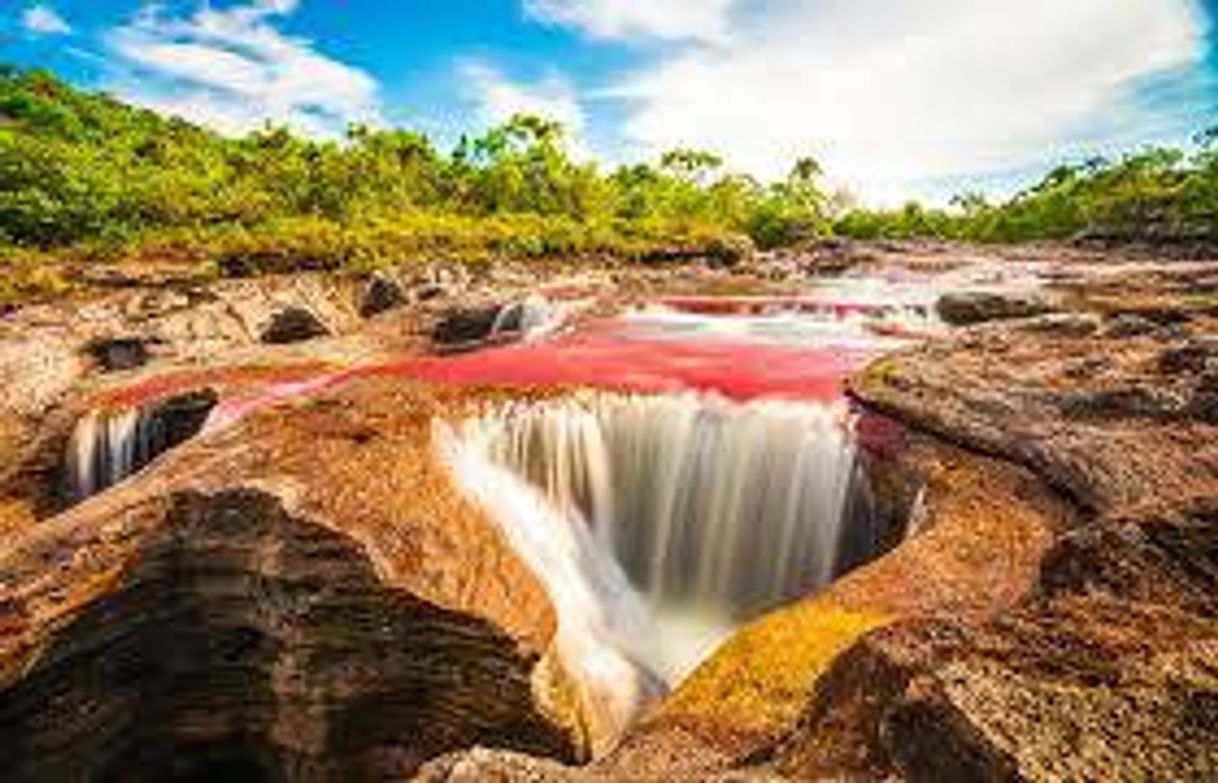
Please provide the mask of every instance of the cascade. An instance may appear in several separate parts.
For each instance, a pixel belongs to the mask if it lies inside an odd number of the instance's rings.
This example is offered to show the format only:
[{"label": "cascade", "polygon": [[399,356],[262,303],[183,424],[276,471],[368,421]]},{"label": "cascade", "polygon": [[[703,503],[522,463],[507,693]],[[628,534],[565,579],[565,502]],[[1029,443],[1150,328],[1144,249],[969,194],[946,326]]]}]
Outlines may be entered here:
[{"label": "cascade", "polygon": [[491,327],[488,337],[492,341],[506,336],[517,335],[526,340],[541,336],[557,325],[560,315],[557,307],[544,297],[535,294],[527,297],[523,300],[506,305],[500,310]]},{"label": "cascade", "polygon": [[66,458],[67,490],[72,500],[79,501],[91,496],[117,483],[136,471],[138,465],[147,461],[151,439],[148,429],[137,409],[91,410],[77,422],[68,445]]},{"label": "cascade", "polygon": [[467,424],[461,433],[443,421],[436,423],[434,435],[441,457],[461,482],[471,500],[498,523],[507,540],[543,584],[553,602],[558,621],[557,648],[565,669],[578,674],[574,684],[596,755],[603,753],[645,703],[662,692],[663,686],[648,665],[656,656],[647,643],[655,637],[647,614],[617,563],[595,544],[586,525],[574,524],[535,487],[490,459],[483,433]]},{"label": "cascade", "polygon": [[[847,540],[841,524],[855,477],[854,451],[845,404],[764,399],[739,404],[711,394],[689,392],[677,395],[625,395],[586,393],[552,402],[511,404],[462,425],[458,436],[470,450],[481,452],[486,461],[525,480],[546,499],[551,515],[523,520],[535,538],[573,534],[555,527],[576,528],[599,560],[619,564],[629,582],[597,593],[614,597],[641,594],[660,622],[660,650],[648,662],[671,678],[683,673],[714,642],[742,620],[829,583],[844,565],[840,555]],[[458,477],[468,487],[480,482],[467,472]],[[558,585],[552,595],[569,589]]]},{"label": "cascade", "polygon": [[155,405],[139,407],[127,406],[100,408],[89,411],[78,420],[67,444],[64,467],[66,496],[72,502],[79,502],[120,482],[142,469],[162,453],[192,437],[200,431],[216,402],[214,393],[206,391],[180,396]]}]

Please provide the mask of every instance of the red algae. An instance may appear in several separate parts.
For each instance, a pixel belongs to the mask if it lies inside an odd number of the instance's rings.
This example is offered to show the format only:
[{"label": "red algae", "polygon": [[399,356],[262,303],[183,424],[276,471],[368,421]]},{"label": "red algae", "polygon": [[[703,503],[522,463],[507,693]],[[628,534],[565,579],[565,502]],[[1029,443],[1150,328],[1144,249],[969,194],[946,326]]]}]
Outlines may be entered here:
[{"label": "red algae", "polygon": [[716,392],[739,402],[764,396],[832,400],[842,396],[844,378],[867,363],[875,353],[859,348],[799,348],[734,341],[687,341],[668,339],[621,339],[600,335],[579,335],[547,343],[520,344],[449,357],[422,357],[399,363],[360,368],[350,374],[364,376],[400,375],[437,383],[471,385],[564,385],[597,387],[648,393],[673,392],[690,389]]},{"label": "red algae", "polygon": [[173,371],[147,378],[125,386],[100,393],[89,400],[88,407],[95,409],[131,408],[160,402],[168,398],[214,386],[239,388],[244,387],[262,387],[304,380],[333,370],[335,366],[319,362],[310,362],[283,366],[231,367]]}]

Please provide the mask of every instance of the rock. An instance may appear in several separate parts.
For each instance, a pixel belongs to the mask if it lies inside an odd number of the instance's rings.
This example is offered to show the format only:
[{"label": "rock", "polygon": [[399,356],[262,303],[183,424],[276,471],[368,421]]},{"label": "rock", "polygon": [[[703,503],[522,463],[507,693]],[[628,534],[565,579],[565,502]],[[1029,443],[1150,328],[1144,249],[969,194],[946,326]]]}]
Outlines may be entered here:
[{"label": "rock", "polygon": [[490,337],[495,323],[506,305],[499,303],[457,307],[450,309],[441,316],[432,333],[433,342],[442,347],[451,348],[481,343]]},{"label": "rock", "polygon": [[1071,313],[1052,314],[1035,317],[1021,323],[1019,328],[1026,332],[1037,333],[1048,336],[1066,339],[1079,339],[1091,336],[1097,333],[1100,327],[1099,319],[1095,316],[1089,314]]},{"label": "rock", "polygon": [[[1160,349],[1154,341],[1111,340],[1098,333],[1064,341],[1042,332],[1026,330],[1020,327],[991,327],[980,337],[974,332],[880,361],[851,383],[854,393],[866,402],[904,422],[987,453],[998,454],[1031,468],[1084,507],[1106,511],[1143,503],[1166,502],[1203,494],[1218,486],[1218,450],[1213,445],[1218,432],[1204,426],[1199,429],[1174,409],[1185,407],[1192,391],[1187,378],[1146,374],[1160,362]],[[1113,364],[1102,376],[1086,378],[1072,377],[1063,371],[1081,358],[1104,356]],[[1062,402],[1077,412],[1107,410],[1101,421],[1062,423]],[[1003,340],[1007,350],[997,354],[986,349],[990,340]]]},{"label": "rock", "polygon": [[1041,298],[1029,296],[1011,296],[987,292],[964,292],[944,294],[935,306],[939,315],[948,324],[959,326],[976,324],[989,321],[1025,318],[1045,314],[1050,310],[1048,306]]},{"label": "rock", "polygon": [[800,779],[845,769],[875,777],[895,772],[908,779],[1081,779],[1085,778],[1209,780],[1218,768],[1218,686],[1210,663],[1218,636],[1218,517],[1212,500],[1199,506],[1162,516],[1113,518],[1070,532],[1045,556],[1039,593],[1017,609],[977,626],[939,619],[893,626],[868,637],[841,658],[821,681],[798,731],[776,752],[778,770]]},{"label": "rock", "polygon": [[1193,338],[1183,345],[1164,350],[1158,358],[1158,368],[1161,373],[1168,374],[1186,373],[1195,374],[1202,373],[1208,369],[1211,361],[1218,360],[1218,335],[1201,335]]},{"label": "rock", "polygon": [[360,315],[365,318],[370,318],[405,305],[408,301],[405,291],[397,281],[381,275],[374,275],[369,281],[363,293],[359,307]]},{"label": "rock", "polygon": [[109,372],[131,370],[143,366],[149,359],[148,342],[141,338],[114,338],[94,340],[87,344],[86,351],[97,361],[104,371]]},{"label": "rock", "polygon": [[263,343],[276,345],[302,342],[329,335],[329,330],[317,315],[307,309],[299,307],[289,307],[275,313],[260,338]]},{"label": "rock", "polygon": [[554,658],[555,615],[542,587],[481,513],[466,503],[431,455],[431,419],[475,402],[456,392],[437,392],[370,381],[289,410],[270,410],[169,452],[139,477],[93,498],[27,534],[8,538],[0,563],[0,777],[13,781],[105,777],[208,777],[235,769],[291,779],[401,778],[443,753],[480,744],[573,762],[585,756],[589,739],[580,728],[596,722],[562,690],[570,680]]},{"label": "rock", "polygon": [[1163,419],[1178,418],[1184,413],[1188,404],[1181,395],[1169,390],[1159,389],[1142,385],[1118,387],[1063,395],[1059,402],[1061,410],[1068,416],[1119,417],[1141,417]]},{"label": "rock", "polygon": [[1154,334],[1159,328],[1159,324],[1148,318],[1134,314],[1122,313],[1112,318],[1105,327],[1106,336],[1117,339],[1136,337]]}]

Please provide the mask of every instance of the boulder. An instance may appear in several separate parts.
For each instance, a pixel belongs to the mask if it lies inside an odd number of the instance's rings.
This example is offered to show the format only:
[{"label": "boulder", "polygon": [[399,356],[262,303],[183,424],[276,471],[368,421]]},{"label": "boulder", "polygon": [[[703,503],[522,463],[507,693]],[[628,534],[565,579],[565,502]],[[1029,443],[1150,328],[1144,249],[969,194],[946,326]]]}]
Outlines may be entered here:
[{"label": "boulder", "polygon": [[263,330],[260,339],[264,344],[278,345],[302,342],[330,335],[330,330],[315,313],[303,307],[288,307],[273,314],[267,327]]},{"label": "boulder", "polygon": [[409,301],[407,295],[400,283],[388,277],[381,275],[374,275],[368,282],[362,294],[359,309],[360,315],[365,318],[370,318],[403,306]]},{"label": "boulder", "polygon": [[959,326],[976,324],[989,321],[1025,318],[1044,314],[1050,311],[1049,306],[1040,297],[1007,295],[989,292],[974,291],[944,294],[935,306],[939,315],[946,323]]}]

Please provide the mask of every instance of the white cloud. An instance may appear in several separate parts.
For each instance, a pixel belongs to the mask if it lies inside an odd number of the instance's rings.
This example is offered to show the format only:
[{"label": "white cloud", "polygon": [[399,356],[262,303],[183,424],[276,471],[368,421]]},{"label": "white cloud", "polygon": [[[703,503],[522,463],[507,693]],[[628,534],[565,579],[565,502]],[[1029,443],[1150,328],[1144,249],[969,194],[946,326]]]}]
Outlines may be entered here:
[{"label": "white cloud", "polygon": [[49,5],[40,4],[27,7],[21,15],[21,23],[26,31],[35,35],[69,35],[72,31],[72,27],[64,18]]},{"label": "white cloud", "polygon": [[513,81],[485,63],[468,61],[461,69],[461,74],[476,105],[480,123],[486,126],[500,125],[518,114],[535,115],[559,122],[563,125],[572,152],[578,156],[587,156],[587,118],[577,92],[571,83],[555,72],[538,81],[526,82]]},{"label": "white cloud", "polygon": [[735,30],[722,46],[680,50],[617,85],[611,93],[627,101],[626,140],[649,152],[683,144],[723,151],[734,164],[766,176],[780,176],[798,155],[817,154],[829,173],[868,199],[889,202],[910,196],[937,196],[930,183],[949,177],[1004,171],[1045,162],[1064,143],[1119,117],[1128,120],[1130,88],[1141,78],[1196,64],[1204,57],[1204,22],[1193,0],[1078,0],[911,0],[897,5],[889,0],[806,0],[770,5],[764,15]]},{"label": "white cloud", "polygon": [[727,37],[729,26],[729,11],[733,0],[525,0],[525,10],[530,16],[546,23],[578,29],[593,39],[628,39],[633,37],[712,42],[722,41]]},{"label": "white cloud", "polygon": [[217,10],[204,3],[194,14],[183,17],[166,15],[158,6],[151,6],[108,36],[109,48],[116,54],[125,73],[111,86],[114,91],[135,102],[233,133],[247,132],[269,121],[286,124],[311,135],[336,135],[352,122],[381,124],[377,83],[368,73],[321,54],[309,40],[287,36],[274,26],[274,19],[294,12],[298,0],[254,0],[248,4]]}]

